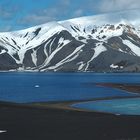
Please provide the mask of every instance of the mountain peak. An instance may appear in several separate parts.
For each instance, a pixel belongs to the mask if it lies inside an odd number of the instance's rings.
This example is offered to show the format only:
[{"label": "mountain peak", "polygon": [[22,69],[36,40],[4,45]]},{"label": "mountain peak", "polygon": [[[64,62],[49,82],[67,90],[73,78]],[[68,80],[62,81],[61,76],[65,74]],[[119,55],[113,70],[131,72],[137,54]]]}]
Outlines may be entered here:
[{"label": "mountain peak", "polygon": [[140,31],[138,25],[140,20],[133,14],[139,11],[137,9],[132,11],[126,11],[108,14],[77,18],[63,21],[55,21],[29,28],[24,30],[16,31],[12,32],[0,33],[0,70],[12,70],[49,71],[95,71],[99,72],[122,71],[131,71],[140,70],[139,63],[140,65]]}]

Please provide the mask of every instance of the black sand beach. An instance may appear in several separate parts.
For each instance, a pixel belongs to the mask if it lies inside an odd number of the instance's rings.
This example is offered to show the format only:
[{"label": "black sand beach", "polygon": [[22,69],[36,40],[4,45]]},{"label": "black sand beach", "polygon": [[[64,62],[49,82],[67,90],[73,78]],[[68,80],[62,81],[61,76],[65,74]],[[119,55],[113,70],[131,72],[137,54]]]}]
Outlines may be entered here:
[{"label": "black sand beach", "polygon": [[7,133],[0,133],[0,140],[82,140],[132,140],[140,140],[140,116],[116,116],[108,114],[89,112],[84,112],[61,109],[62,110],[56,109],[51,109],[48,107],[45,109],[38,108],[30,106],[19,105],[7,103],[0,103],[0,130],[7,130]]}]

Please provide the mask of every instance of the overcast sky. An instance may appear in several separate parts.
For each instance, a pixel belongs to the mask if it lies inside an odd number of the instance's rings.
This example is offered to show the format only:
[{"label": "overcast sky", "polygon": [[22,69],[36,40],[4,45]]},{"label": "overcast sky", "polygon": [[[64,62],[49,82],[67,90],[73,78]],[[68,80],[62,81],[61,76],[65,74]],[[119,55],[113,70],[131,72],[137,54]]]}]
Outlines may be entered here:
[{"label": "overcast sky", "polygon": [[60,20],[68,19],[76,17],[93,15],[98,14],[109,12],[119,11],[140,8],[140,0],[0,0],[0,31],[8,31],[20,29],[29,27],[40,24],[45,23],[49,21]]}]

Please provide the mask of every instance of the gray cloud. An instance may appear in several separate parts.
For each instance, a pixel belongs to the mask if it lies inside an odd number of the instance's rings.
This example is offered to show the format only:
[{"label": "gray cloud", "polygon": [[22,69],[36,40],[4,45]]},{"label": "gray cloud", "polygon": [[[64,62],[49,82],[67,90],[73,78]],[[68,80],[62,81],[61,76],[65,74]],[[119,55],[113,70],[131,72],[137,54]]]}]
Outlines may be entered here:
[{"label": "gray cloud", "polygon": [[82,16],[84,12],[83,9],[77,9],[77,10],[73,12],[73,16],[76,17]]},{"label": "gray cloud", "polygon": [[66,18],[72,18],[81,16],[85,16],[89,14],[91,15],[97,13],[97,14],[107,12],[117,11],[131,9],[139,8],[140,6],[140,1],[138,0],[99,0],[101,1],[94,0],[90,0],[82,1],[79,3],[75,2],[75,0],[58,0],[52,7],[44,9],[36,10],[33,11],[28,15],[24,17],[23,17],[19,20],[18,21],[19,24],[24,25],[32,25],[41,24],[49,21],[65,19]]},{"label": "gray cloud", "polygon": [[17,6],[11,7],[4,5],[0,5],[0,17],[5,20],[9,20],[10,19],[14,17],[12,16],[15,16],[18,10],[18,7]]},{"label": "gray cloud", "polygon": [[140,8],[140,1],[138,0],[101,0],[98,6],[99,13],[100,12],[109,12],[113,11],[128,10],[133,9]]},{"label": "gray cloud", "polygon": [[29,15],[27,15],[24,17],[23,17],[17,21],[19,23],[17,24],[26,25],[33,25],[40,24],[51,21],[57,20],[67,15],[68,15],[68,13],[70,5],[71,0],[58,0],[57,4],[54,4],[56,5],[49,8],[37,10],[32,11]]},{"label": "gray cloud", "polygon": [[47,16],[43,15],[45,16],[41,15],[31,14],[32,15],[27,15],[27,16],[17,21],[19,23],[17,24],[26,25],[31,25],[32,23],[32,25],[36,24],[40,24],[51,21],[56,20],[51,17]]},{"label": "gray cloud", "polygon": [[[30,25],[28,26],[32,25],[41,24],[49,21],[60,20],[66,19],[68,18],[72,18],[76,17],[83,16],[85,12],[89,10],[91,8],[88,8],[88,4],[89,3],[85,3],[85,1],[83,1],[79,4],[80,3],[75,2],[75,0],[58,0],[56,4],[55,2],[55,5],[51,7],[38,10],[35,10],[33,11],[28,15],[18,20],[18,23],[22,25]],[[89,2],[92,0],[87,0],[87,2]],[[87,6],[85,6],[86,4]]]},{"label": "gray cloud", "polygon": [[12,30],[12,26],[10,25],[5,25],[7,26],[2,26],[0,29],[1,32],[7,32],[11,30]]},{"label": "gray cloud", "polygon": [[[73,0],[57,0],[57,3],[56,3],[52,6],[48,8],[40,9],[35,9],[26,15],[17,19],[17,26],[22,27],[32,26],[34,25],[41,24],[45,23],[49,21],[60,20],[78,17],[81,16],[91,15],[96,13],[98,14],[106,12],[118,11],[123,10],[140,8],[140,1],[138,0],[87,0],[83,0],[79,3],[77,3],[78,0],[77,1]],[[0,6],[0,17],[4,19],[8,19],[10,22],[10,18],[12,18],[17,13],[18,9],[17,7],[12,7]],[[20,9],[24,10],[21,8],[20,8]]]}]

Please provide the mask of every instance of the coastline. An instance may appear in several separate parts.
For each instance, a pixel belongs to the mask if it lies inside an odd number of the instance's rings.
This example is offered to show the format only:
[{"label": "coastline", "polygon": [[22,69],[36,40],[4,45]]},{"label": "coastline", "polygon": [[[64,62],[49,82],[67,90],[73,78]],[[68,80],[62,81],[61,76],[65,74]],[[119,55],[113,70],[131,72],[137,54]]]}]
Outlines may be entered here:
[{"label": "coastline", "polygon": [[[0,130],[5,130],[5,133],[0,133],[0,139],[5,140],[47,140],[45,139],[51,140],[55,140],[59,139],[64,140],[91,140],[91,138],[94,140],[140,140],[140,116],[134,115],[121,115],[119,116],[108,113],[106,113],[84,110],[78,109],[74,109],[70,107],[71,104],[79,102],[88,102],[89,100],[83,101],[77,101],[61,102],[35,103],[25,104],[21,104],[6,102],[0,102]],[[106,100],[112,99],[111,100],[115,99],[130,98],[140,98],[140,96],[134,96],[130,97],[119,97],[95,99],[91,99],[90,101]],[[128,90],[128,92],[132,92],[127,85],[122,84],[120,90]],[[120,89],[120,85],[105,85],[101,83],[100,86],[108,86],[108,87]],[[136,88],[135,84],[133,87]],[[123,89],[122,88],[123,85]]]},{"label": "coastline", "polygon": [[128,97],[130,96],[126,97],[124,95],[124,97],[122,96],[118,97],[120,96],[116,96],[116,97],[96,98],[88,100],[81,100],[81,101],[79,100],[71,101],[51,102],[44,102],[30,103],[26,105],[30,105],[28,106],[38,108],[45,109],[49,109],[47,108],[52,109],[67,110],[67,111],[71,110],[70,111],[87,112],[92,112],[98,113],[109,114],[115,115],[117,114],[110,113],[98,112],[93,110],[93,112],[92,110],[76,108],[72,107],[71,105],[79,103],[84,103],[92,101],[96,101],[94,102],[99,101],[108,100],[123,99],[140,98],[140,96],[132,96]]},{"label": "coastline", "polygon": [[122,90],[133,93],[134,94],[135,93],[139,95],[140,93],[140,84],[133,84],[129,83],[131,84],[127,83],[123,84],[113,83],[99,83],[95,84],[98,86],[102,86],[107,87],[114,88]]},{"label": "coastline", "polygon": [[5,130],[8,132],[0,134],[0,139],[9,140],[40,140],[38,139],[45,140],[47,139],[52,140],[60,139],[63,140],[72,140],[70,139],[77,140],[82,139],[91,140],[91,138],[95,140],[118,140],[132,138],[140,138],[139,129],[140,131],[140,116],[117,116],[109,114],[104,113],[90,112],[86,112],[73,110],[50,108],[49,107],[45,108],[39,108],[23,105],[13,104],[1,102],[0,105],[0,130]]}]

